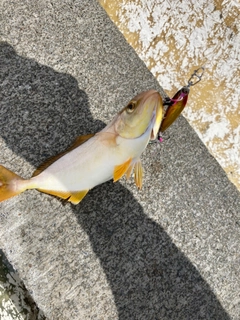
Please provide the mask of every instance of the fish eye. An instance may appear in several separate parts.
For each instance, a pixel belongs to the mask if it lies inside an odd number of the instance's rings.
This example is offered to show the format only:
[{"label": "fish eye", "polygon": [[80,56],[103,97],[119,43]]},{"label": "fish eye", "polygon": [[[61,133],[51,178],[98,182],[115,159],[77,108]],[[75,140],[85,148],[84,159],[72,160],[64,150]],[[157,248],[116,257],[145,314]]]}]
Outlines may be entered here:
[{"label": "fish eye", "polygon": [[130,113],[134,111],[136,104],[132,101],[127,105],[127,109],[126,107],[128,113]]}]

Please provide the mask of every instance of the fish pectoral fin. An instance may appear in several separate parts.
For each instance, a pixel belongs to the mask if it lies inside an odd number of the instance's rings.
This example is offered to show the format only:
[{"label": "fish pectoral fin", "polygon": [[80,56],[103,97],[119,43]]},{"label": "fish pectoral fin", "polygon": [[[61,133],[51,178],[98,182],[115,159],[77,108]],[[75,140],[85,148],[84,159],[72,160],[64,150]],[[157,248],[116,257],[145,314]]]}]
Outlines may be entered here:
[{"label": "fish pectoral fin", "polygon": [[71,151],[75,149],[82,144],[88,140],[96,134],[87,134],[89,135],[84,135],[77,137],[71,146],[69,147],[64,151],[57,155],[51,157],[41,164],[33,173],[32,177],[36,176],[46,169],[47,168],[56,161]]},{"label": "fish pectoral fin", "polygon": [[113,181],[115,182],[119,180],[128,170],[132,161],[131,157],[129,160],[128,160],[124,163],[120,165],[115,166],[113,176]]},{"label": "fish pectoral fin", "polygon": [[136,185],[140,190],[142,187],[143,169],[141,163],[141,162],[142,161],[138,160],[135,165],[134,172],[134,176]]},{"label": "fish pectoral fin", "polygon": [[85,196],[88,192],[90,190],[82,190],[84,191],[75,192],[71,193],[71,195],[69,199],[67,200],[70,202],[75,205],[77,205]]},{"label": "fish pectoral fin", "polygon": [[64,192],[55,190],[50,190],[36,189],[38,190],[44,193],[45,193],[61,198],[70,202],[75,205],[79,203],[84,197],[88,192],[89,190],[78,191],[74,192],[68,191]]}]

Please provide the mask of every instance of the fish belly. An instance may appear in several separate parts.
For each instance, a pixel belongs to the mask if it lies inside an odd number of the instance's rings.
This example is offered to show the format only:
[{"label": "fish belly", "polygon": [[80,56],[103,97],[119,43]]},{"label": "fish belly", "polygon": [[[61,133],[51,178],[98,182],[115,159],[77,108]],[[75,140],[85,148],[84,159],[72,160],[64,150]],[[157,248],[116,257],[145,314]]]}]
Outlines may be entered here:
[{"label": "fish belly", "polygon": [[116,146],[110,147],[105,143],[101,143],[97,137],[92,138],[84,144],[73,150],[52,164],[37,176],[31,179],[31,188],[35,188],[43,190],[55,190],[63,192],[70,191],[75,192],[73,191],[89,190],[96,186],[113,178],[114,169],[116,165],[121,165],[131,158],[133,163],[139,157],[147,145],[149,138],[149,133],[135,139],[125,139],[118,137],[117,139]]},{"label": "fish belly", "polygon": [[94,154],[90,155],[89,150],[86,155],[79,154],[73,151],[61,158],[37,176],[31,179],[36,188],[44,190],[57,190],[62,192],[69,191],[73,191],[88,190],[99,184],[112,178],[113,167],[113,157],[106,154],[106,152],[97,153],[96,149]]}]

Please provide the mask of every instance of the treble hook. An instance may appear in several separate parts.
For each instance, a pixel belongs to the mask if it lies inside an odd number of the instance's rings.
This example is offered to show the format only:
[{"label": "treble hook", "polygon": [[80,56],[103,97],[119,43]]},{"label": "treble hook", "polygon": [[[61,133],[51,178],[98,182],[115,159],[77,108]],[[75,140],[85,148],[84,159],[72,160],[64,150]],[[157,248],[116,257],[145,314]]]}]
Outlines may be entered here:
[{"label": "treble hook", "polygon": [[[192,86],[193,86],[199,82],[200,82],[204,73],[205,68],[203,67],[201,67],[196,70],[194,70],[194,72],[191,76],[188,81],[188,83],[187,87],[190,88]],[[195,76],[198,80],[195,82],[192,81],[192,78],[193,80]],[[198,75],[199,70],[201,70],[203,71],[199,74]]]}]

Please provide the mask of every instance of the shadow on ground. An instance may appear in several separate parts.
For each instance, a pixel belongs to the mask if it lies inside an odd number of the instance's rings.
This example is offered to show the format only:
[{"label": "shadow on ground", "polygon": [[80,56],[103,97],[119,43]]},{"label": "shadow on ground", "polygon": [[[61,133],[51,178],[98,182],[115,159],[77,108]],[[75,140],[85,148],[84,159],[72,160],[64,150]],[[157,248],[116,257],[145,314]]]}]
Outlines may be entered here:
[{"label": "shadow on ground", "polygon": [[[80,225],[88,234],[93,250],[99,259],[113,293],[120,320],[147,319],[175,320],[184,319],[214,319],[231,320],[208,285],[201,276],[197,270],[185,256],[174,244],[162,227],[147,217],[142,208],[129,191],[119,183],[108,182],[92,190],[78,207],[72,206],[72,211]],[[36,167],[45,159],[65,149],[77,135],[92,132],[97,132],[104,124],[93,120],[89,108],[88,98],[85,92],[79,89],[77,81],[70,75],[57,72],[50,68],[39,64],[33,60],[18,56],[10,45],[1,42],[0,47],[1,90],[0,133],[2,138],[8,147],[15,153]]]}]

